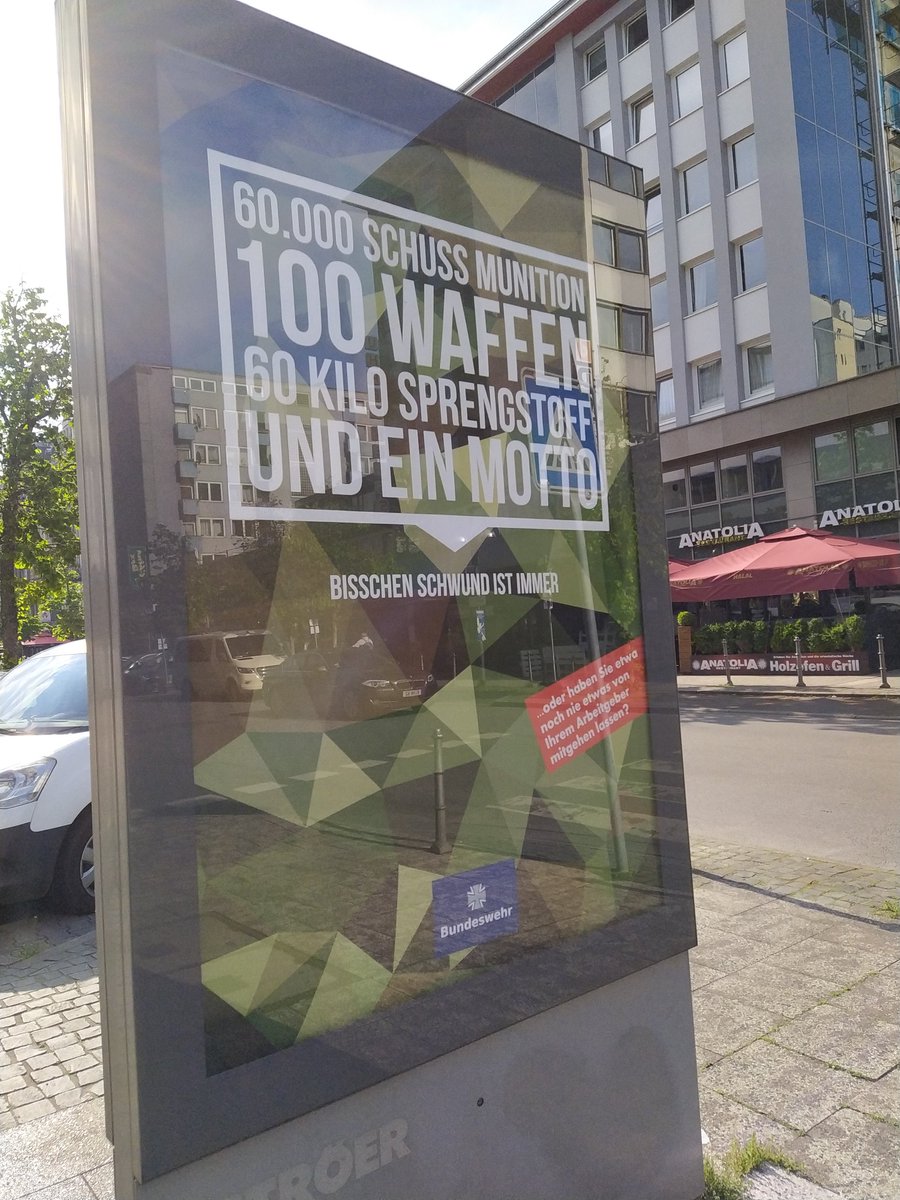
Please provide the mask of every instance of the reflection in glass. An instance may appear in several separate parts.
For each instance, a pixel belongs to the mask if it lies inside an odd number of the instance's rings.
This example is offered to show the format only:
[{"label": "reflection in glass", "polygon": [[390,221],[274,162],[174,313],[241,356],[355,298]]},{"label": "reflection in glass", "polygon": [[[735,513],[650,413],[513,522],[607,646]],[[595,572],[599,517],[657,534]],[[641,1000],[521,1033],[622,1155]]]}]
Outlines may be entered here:
[{"label": "reflection in glass", "polygon": [[857,474],[863,474],[890,469],[893,465],[894,455],[889,424],[886,420],[853,427],[854,454]]},{"label": "reflection in glass", "polygon": [[719,468],[720,472],[721,490],[723,499],[744,496],[749,494],[749,477],[746,456],[742,455],[727,457],[720,460]]},{"label": "reflection in glass", "polygon": [[765,449],[755,450],[751,454],[753,487],[754,493],[769,491],[783,487],[782,466],[782,456],[780,447],[773,447]]},{"label": "reflection in glass", "polygon": [[722,376],[722,364],[721,359],[716,359],[698,366],[696,371],[697,385],[697,395],[698,411],[710,407],[719,407],[724,401],[724,388]]},{"label": "reflection in glass", "polygon": [[753,500],[754,519],[761,524],[768,533],[772,530],[766,526],[773,526],[777,523],[782,526],[787,520],[787,506],[785,493],[782,492],[764,496],[755,496]]},{"label": "reflection in glass", "polygon": [[828,481],[849,478],[852,473],[850,459],[849,438],[846,430],[840,430],[830,433],[818,435],[814,438],[814,451],[816,478],[820,481]]},{"label": "reflection in glass", "polygon": [[691,500],[691,505],[700,505],[718,498],[716,479],[716,466],[714,462],[707,462],[690,466]]},{"label": "reflection in glass", "polygon": [[663,488],[664,506],[666,510],[679,509],[687,506],[687,496],[684,469],[663,472]]}]

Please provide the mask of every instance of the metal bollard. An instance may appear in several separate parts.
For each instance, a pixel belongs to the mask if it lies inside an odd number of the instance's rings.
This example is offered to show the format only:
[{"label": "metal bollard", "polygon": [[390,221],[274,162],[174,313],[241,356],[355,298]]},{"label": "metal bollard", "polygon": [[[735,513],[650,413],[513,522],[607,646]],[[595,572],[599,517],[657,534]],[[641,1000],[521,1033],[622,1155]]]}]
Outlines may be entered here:
[{"label": "metal bollard", "polygon": [[723,638],[722,647],[724,659],[726,681],[726,685],[730,686],[734,686],[730,671],[728,659],[728,645],[727,638]]},{"label": "metal bollard", "polygon": [[806,684],[803,675],[801,642],[798,635],[794,640],[795,647],[796,665],[797,676],[796,687],[801,687],[805,688]]},{"label": "metal bollard", "polygon": [[442,732],[439,727],[434,734],[434,794],[435,816],[435,839],[430,849],[433,853],[442,855],[450,853],[452,847],[447,837],[442,755]]},{"label": "metal bollard", "polygon": [[880,633],[876,635],[878,660],[881,679],[880,689],[890,689],[891,685],[887,678],[886,660],[884,646],[884,635]]}]

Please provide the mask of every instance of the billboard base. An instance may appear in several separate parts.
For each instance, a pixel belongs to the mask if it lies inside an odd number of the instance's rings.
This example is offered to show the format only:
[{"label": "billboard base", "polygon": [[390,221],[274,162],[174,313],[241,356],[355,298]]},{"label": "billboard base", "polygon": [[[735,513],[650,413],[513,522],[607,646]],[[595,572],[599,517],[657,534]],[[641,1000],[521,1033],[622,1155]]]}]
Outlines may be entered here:
[{"label": "billboard base", "polygon": [[125,1200],[314,1200],[327,1195],[356,1200],[537,1200],[552,1196],[583,1200],[615,1195],[620,1200],[696,1200],[703,1188],[688,956],[682,953],[378,1085],[128,1191],[128,1181],[116,1179],[116,1195]]}]

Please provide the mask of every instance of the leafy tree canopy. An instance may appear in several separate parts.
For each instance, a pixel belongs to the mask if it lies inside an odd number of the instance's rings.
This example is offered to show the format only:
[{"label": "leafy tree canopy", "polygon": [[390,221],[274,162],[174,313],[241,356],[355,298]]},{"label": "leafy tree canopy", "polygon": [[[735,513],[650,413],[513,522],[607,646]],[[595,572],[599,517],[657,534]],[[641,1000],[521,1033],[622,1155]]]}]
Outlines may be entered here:
[{"label": "leafy tree canopy", "polygon": [[71,586],[79,548],[74,442],[72,438],[72,401],[67,327],[47,314],[42,289],[17,286],[0,295],[0,641],[0,658],[7,667],[18,660],[20,601],[33,594],[35,603],[48,608],[51,597],[65,596]]}]

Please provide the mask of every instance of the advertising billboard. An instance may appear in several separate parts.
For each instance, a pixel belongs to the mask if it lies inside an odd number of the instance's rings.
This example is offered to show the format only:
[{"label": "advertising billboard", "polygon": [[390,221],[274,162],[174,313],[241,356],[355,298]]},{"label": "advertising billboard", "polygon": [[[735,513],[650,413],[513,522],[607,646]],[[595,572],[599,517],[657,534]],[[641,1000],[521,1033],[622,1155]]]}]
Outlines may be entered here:
[{"label": "advertising billboard", "polygon": [[[125,955],[120,979],[108,983],[108,1012],[121,1014],[126,1065],[111,1065],[112,1098],[130,1091],[137,1177],[152,1177],[421,1065],[687,949],[693,936],[655,440],[647,412],[647,362],[600,346],[591,212],[618,203],[605,158],[577,144],[225,0],[180,4],[76,0],[61,6],[73,223],[70,228],[82,484],[89,561],[97,807],[107,942]],[[148,654],[156,669],[123,680],[116,664]],[[625,169],[627,212],[641,209],[638,178]]]}]

